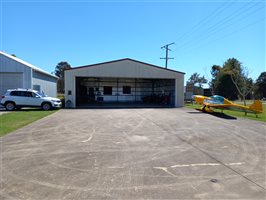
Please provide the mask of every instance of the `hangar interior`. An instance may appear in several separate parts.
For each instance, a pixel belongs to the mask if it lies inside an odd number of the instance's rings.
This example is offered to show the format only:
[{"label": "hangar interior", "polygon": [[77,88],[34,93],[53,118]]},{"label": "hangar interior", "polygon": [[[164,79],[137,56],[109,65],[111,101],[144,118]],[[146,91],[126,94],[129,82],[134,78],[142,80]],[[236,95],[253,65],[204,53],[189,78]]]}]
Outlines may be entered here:
[{"label": "hangar interior", "polygon": [[132,103],[145,106],[154,105],[170,107],[174,106],[175,92],[175,79],[151,79],[129,78],[116,78],[82,77],[76,77],[76,106],[89,106],[109,104],[127,104]]}]

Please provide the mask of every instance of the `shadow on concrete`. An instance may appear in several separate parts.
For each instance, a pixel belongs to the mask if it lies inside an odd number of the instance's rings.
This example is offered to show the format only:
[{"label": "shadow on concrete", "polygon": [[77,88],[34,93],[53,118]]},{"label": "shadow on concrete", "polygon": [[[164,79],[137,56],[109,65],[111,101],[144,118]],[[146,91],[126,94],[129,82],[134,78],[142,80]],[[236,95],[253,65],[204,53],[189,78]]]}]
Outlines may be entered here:
[{"label": "shadow on concrete", "polygon": [[174,106],[173,105],[157,104],[153,104],[135,103],[118,103],[115,102],[111,103],[98,103],[84,104],[76,106],[76,109],[136,109],[155,108],[174,108]]},{"label": "shadow on concrete", "polygon": [[205,114],[202,112],[194,111],[190,111],[186,113],[193,114]]},{"label": "shadow on concrete", "polygon": [[187,112],[190,114],[207,114],[212,115],[216,117],[218,117],[224,119],[232,120],[236,120],[238,118],[228,115],[227,115],[223,113],[216,112],[208,113],[210,112],[205,112],[199,109],[195,109],[199,111]]},{"label": "shadow on concrete", "polygon": [[238,119],[237,118],[229,115],[227,115],[223,113],[214,112],[212,113],[207,113],[216,117],[217,117],[225,119],[234,120]]}]

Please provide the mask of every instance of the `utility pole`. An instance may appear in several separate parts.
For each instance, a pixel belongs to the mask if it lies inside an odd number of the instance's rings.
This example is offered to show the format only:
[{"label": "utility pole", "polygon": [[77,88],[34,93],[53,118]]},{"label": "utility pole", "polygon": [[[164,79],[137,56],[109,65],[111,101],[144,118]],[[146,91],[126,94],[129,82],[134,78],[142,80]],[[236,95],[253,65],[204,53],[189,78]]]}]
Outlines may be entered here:
[{"label": "utility pole", "polygon": [[175,59],[173,58],[169,58],[168,55],[168,51],[171,51],[171,49],[169,49],[169,46],[175,44],[174,42],[169,44],[168,44],[160,48],[162,49],[166,49],[166,57],[164,58],[159,58],[161,59],[165,59],[166,63],[165,61],[165,68],[167,69],[168,64],[168,60],[171,59]]}]

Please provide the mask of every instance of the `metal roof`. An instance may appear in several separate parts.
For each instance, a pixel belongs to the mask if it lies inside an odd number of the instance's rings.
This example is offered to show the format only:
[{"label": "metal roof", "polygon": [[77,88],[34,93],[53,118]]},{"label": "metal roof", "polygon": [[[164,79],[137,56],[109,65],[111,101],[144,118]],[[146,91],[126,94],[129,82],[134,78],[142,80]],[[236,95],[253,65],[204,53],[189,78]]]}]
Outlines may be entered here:
[{"label": "metal roof", "polygon": [[31,68],[36,71],[52,77],[58,79],[58,77],[51,74],[33,65],[22,60],[18,58],[8,54],[4,52],[0,51],[0,54],[9,58],[26,66]]},{"label": "metal roof", "polygon": [[66,71],[73,70],[77,69],[84,68],[94,67],[99,65],[108,64],[116,62],[124,61],[128,60],[126,61],[131,61],[146,65],[157,68],[164,70],[165,70],[177,73],[185,74],[184,72],[176,71],[177,70],[168,69],[158,66],[151,64],[136,60],[129,58],[123,58],[125,59],[121,59],[105,62],[99,63],[88,65],[76,67],[71,68],[66,70]]}]

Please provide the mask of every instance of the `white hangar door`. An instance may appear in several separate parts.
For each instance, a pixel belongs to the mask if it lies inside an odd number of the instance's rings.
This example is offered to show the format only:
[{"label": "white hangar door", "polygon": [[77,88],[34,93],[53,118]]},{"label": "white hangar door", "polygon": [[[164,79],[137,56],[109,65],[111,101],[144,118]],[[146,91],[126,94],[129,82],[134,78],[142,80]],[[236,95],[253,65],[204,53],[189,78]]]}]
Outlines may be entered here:
[{"label": "white hangar door", "polygon": [[8,89],[22,88],[23,86],[23,74],[21,73],[1,73],[0,71],[0,95],[3,95],[6,91]]}]

